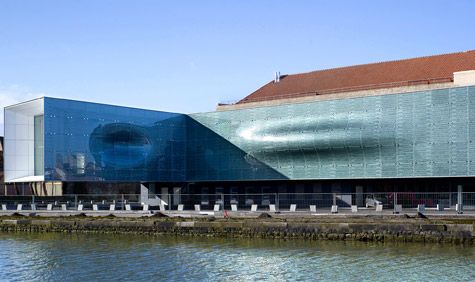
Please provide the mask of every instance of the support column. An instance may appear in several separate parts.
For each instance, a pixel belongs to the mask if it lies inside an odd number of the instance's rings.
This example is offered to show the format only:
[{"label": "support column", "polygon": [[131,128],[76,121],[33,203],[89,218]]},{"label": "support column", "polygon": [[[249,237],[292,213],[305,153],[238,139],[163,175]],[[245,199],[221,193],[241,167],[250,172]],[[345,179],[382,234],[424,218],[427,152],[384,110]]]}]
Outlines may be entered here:
[{"label": "support column", "polygon": [[397,201],[397,192],[395,192],[393,193],[394,203],[394,211],[396,211]]},{"label": "support column", "polygon": [[457,213],[463,213],[463,187],[462,185],[458,185],[457,188],[457,205],[456,209]]},{"label": "support column", "polygon": [[355,189],[355,193],[356,193],[355,197],[356,199],[355,204],[360,207],[363,206],[364,206],[363,188],[363,186],[356,186]]},{"label": "support column", "polygon": [[140,186],[140,202],[143,203],[148,203],[149,189],[145,185],[141,183]]},{"label": "support column", "polygon": [[180,203],[181,205],[181,187],[174,187],[173,190],[173,202],[168,204],[171,204],[169,205],[178,206]]},{"label": "support column", "polygon": [[170,205],[169,200],[169,188],[167,187],[161,187],[161,197],[160,197],[162,201],[161,202],[160,204],[169,205]]}]

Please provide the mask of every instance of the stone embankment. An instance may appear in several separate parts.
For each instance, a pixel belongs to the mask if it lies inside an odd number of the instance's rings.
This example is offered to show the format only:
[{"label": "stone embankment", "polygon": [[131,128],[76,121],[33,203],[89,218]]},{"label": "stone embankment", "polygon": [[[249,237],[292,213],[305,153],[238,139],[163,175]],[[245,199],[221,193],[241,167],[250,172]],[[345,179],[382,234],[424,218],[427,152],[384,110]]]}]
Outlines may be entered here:
[{"label": "stone embankment", "polygon": [[215,218],[211,217],[203,218],[169,218],[159,213],[154,216],[139,218],[121,218],[112,216],[102,217],[75,216],[42,218],[36,217],[16,216],[0,217],[0,231],[7,232],[75,232],[147,234],[151,235],[166,234],[189,236],[202,236],[285,239],[336,240],[376,241],[426,242],[441,243],[472,244],[474,240],[474,228],[475,219],[447,218],[410,218],[401,216],[347,217],[290,218],[266,215],[256,218]]}]

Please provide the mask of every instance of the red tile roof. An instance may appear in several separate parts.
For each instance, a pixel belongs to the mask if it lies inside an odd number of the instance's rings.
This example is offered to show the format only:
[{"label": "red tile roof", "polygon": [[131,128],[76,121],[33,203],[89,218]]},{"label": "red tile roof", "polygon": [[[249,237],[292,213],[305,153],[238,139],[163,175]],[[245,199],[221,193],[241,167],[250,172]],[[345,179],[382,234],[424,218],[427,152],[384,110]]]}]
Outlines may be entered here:
[{"label": "red tile roof", "polygon": [[238,104],[243,103],[309,96],[354,91],[376,89],[423,84],[449,82],[453,81],[453,73],[458,71],[475,70],[475,50],[462,52],[392,61],[360,65],[330,69],[298,74],[281,76],[281,80],[275,84],[273,80],[238,102]]}]

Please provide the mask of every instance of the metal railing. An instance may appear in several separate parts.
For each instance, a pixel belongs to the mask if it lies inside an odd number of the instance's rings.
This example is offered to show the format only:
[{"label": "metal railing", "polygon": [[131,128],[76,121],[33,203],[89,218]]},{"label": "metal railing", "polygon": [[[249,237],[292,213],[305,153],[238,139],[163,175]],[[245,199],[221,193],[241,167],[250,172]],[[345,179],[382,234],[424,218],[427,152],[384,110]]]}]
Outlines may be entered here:
[{"label": "metal railing", "polygon": [[196,205],[200,205],[200,210],[213,210],[217,204],[220,210],[227,210],[238,209],[242,211],[250,210],[252,205],[256,205],[258,210],[264,211],[269,209],[269,205],[274,205],[277,211],[290,211],[292,205],[296,211],[308,211],[312,205],[315,209],[323,209],[328,210],[335,204],[341,209],[349,209],[353,206],[364,209],[371,209],[379,205],[388,210],[395,210],[397,206],[407,210],[413,210],[423,205],[425,209],[455,210],[457,203],[466,211],[471,210],[475,211],[475,192],[449,192],[427,193],[395,192],[388,193],[276,193],[254,194],[147,194],[143,195],[137,194],[79,194],[55,196],[37,196],[33,195],[23,196],[0,196],[1,209],[14,210],[21,204],[23,209],[29,209],[33,207],[38,210],[47,209],[48,205],[52,209],[60,209],[77,210],[79,205],[85,210],[92,210],[94,206],[99,210],[110,210],[112,204],[115,210],[141,210],[145,204],[152,209],[178,210],[180,206],[184,210],[194,210]]}]

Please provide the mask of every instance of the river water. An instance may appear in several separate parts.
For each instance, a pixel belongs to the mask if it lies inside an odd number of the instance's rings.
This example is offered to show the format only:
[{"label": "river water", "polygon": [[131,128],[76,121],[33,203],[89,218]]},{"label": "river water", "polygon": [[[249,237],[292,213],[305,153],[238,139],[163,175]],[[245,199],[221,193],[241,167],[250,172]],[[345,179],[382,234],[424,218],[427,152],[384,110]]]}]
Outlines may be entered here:
[{"label": "river water", "polygon": [[161,236],[69,234],[48,233],[44,234],[12,233],[0,233],[0,281],[87,281],[110,280],[149,281],[253,281],[260,280],[283,281],[469,281],[475,281],[475,247],[450,245],[367,243],[355,242],[259,240],[253,239],[221,239]]}]

